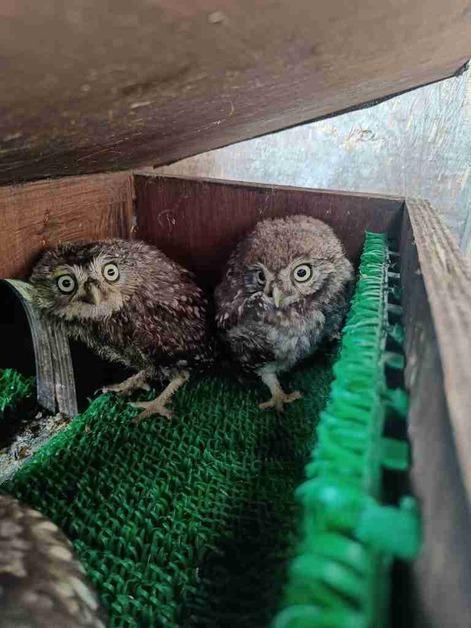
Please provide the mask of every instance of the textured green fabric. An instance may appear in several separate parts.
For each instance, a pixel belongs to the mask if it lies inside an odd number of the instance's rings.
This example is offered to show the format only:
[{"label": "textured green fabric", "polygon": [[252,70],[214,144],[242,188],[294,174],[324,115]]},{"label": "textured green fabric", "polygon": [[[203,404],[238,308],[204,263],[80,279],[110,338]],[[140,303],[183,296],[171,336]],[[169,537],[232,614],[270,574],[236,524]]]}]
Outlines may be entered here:
[{"label": "textured green fabric", "polygon": [[251,381],[239,383],[226,377],[202,379],[183,388],[175,398],[176,418],[171,421],[161,418],[150,419],[135,427],[130,421],[136,411],[110,394],[99,398],[61,434],[34,457],[4,489],[43,512],[56,522],[73,542],[79,556],[109,610],[112,626],[265,626],[278,608],[283,586],[285,563],[296,534],[296,505],[292,497],[314,442],[315,424],[327,397],[334,355],[324,355],[288,378],[290,390],[298,387],[309,392],[304,399],[291,405],[283,417],[257,408],[256,402],[268,398],[268,390]]},{"label": "textured green fabric", "polygon": [[27,399],[32,398],[34,391],[34,378],[24,376],[11,369],[6,369],[0,372],[0,422],[4,419],[8,413],[14,411],[16,407]]},{"label": "textured green fabric", "polygon": [[[286,378],[287,390],[299,388],[307,393],[303,400],[291,404],[283,416],[257,409],[257,402],[267,399],[268,391],[254,381],[239,382],[226,375],[192,381],[176,394],[174,406],[177,419],[154,418],[135,426],[130,421],[136,411],[112,395],[101,396],[62,433],[53,439],[2,488],[55,520],[73,542],[77,552],[109,612],[111,626],[138,626],[260,628],[272,621],[283,599],[287,565],[298,550],[300,508],[294,498],[294,489],[302,481],[311,450],[315,455],[307,476],[316,477],[322,468],[327,477],[346,476],[362,497],[381,493],[381,477],[378,471],[380,421],[360,433],[340,424],[333,443],[326,455],[328,413],[337,416],[337,403],[343,395],[343,411],[350,405],[360,424],[363,406],[372,402],[382,417],[388,400],[376,392],[383,379],[387,251],[383,237],[368,236],[360,275],[374,278],[366,285],[360,280],[342,347],[342,358],[335,368],[337,378],[320,432],[322,447],[314,448],[319,414],[326,404],[337,352],[324,353]],[[382,615],[379,595],[385,573],[380,551],[343,535],[330,534],[330,527],[312,534],[306,527],[310,522],[301,487],[304,539],[301,553],[312,552],[308,565],[293,561],[285,594],[286,610],[274,620],[284,626],[321,626],[358,628]],[[352,533],[352,519],[359,511],[356,494],[346,494],[336,513]],[[355,534],[370,535],[372,517],[355,522]],[[401,466],[396,447],[391,445],[386,449],[393,464]],[[352,334],[354,328],[362,329],[365,323],[370,331],[369,337]],[[355,360],[347,361],[349,343],[355,344]],[[366,443],[367,454],[356,459],[354,453]],[[395,404],[404,408],[404,398],[398,390]],[[332,565],[340,579],[330,583]],[[358,395],[350,387],[352,372]],[[326,517],[333,515],[327,504]]]}]

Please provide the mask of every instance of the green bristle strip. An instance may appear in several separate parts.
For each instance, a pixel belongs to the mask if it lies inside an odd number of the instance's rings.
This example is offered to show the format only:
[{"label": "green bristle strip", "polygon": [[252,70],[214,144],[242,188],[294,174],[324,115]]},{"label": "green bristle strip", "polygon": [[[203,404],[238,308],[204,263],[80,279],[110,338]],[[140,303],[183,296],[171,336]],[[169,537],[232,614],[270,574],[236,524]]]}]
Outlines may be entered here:
[{"label": "green bristle strip", "polygon": [[387,280],[394,281],[398,274],[387,275],[390,264],[385,235],[367,233],[360,265],[360,273],[348,318],[342,336],[340,355],[334,367],[335,380],[332,384],[327,406],[321,415],[311,461],[306,467],[307,480],[295,491],[302,508],[302,539],[297,555],[290,563],[283,607],[272,624],[276,628],[384,628],[388,623],[388,600],[389,570],[393,556],[410,559],[417,554],[420,544],[420,526],[415,500],[403,496],[399,508],[381,504],[383,466],[403,470],[408,466],[407,444],[382,437],[386,411],[393,411],[397,420],[404,420],[408,407],[402,390],[388,390],[385,375],[385,363],[402,366],[400,354],[388,355],[385,349],[388,333],[397,342],[404,337],[398,325],[388,325],[388,295],[397,296],[398,289],[392,290]]}]

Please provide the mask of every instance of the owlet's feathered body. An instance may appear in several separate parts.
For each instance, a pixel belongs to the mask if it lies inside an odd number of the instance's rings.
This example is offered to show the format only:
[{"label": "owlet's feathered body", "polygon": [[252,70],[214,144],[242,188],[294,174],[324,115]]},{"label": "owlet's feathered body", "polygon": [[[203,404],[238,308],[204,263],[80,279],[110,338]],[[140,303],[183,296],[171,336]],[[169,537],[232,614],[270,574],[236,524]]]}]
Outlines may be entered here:
[{"label": "owlet's feathered body", "polygon": [[34,302],[43,313],[62,325],[70,336],[86,343],[91,349],[104,358],[136,370],[137,374],[120,384],[106,388],[121,394],[127,394],[138,388],[149,389],[148,381],[163,374],[171,382],[155,401],[133,404],[144,409],[138,419],[157,413],[169,417],[171,413],[166,404],[174,393],[188,378],[191,370],[209,364],[212,359],[212,344],[207,311],[207,302],[201,290],[195,283],[191,274],[154,247],[139,241],[116,240],[64,244],[45,252],[33,270],[30,281],[33,286]]},{"label": "owlet's feathered body", "polygon": [[349,290],[353,276],[353,267],[344,254],[342,245],[330,227],[317,219],[302,215],[261,221],[247,237],[239,243],[229,260],[222,280],[216,289],[216,324],[232,354],[244,369],[257,373],[270,390],[272,398],[259,406],[265,408],[274,407],[280,412],[285,404],[301,397],[299,392],[287,394],[282,390],[277,377],[278,373],[290,370],[296,363],[312,354],[322,341],[338,335],[348,306]]},{"label": "owlet's feathered body", "polygon": [[0,495],[0,627],[5,628],[60,628],[105,628],[106,617],[96,595],[84,573],[84,569],[74,555],[72,545],[55,524],[40,513],[6,495]]}]

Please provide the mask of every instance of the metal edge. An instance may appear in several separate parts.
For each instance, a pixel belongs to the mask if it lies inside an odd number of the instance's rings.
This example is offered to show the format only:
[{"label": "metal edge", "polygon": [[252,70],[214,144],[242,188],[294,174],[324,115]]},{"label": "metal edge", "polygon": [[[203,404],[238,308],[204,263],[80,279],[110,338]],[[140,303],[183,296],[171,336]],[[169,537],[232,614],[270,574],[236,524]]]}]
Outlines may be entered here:
[{"label": "metal edge", "polygon": [[9,286],[18,297],[26,314],[29,325],[34,348],[37,386],[37,400],[40,405],[52,412],[59,411],[68,417],[72,417],[78,414],[78,409],[73,365],[67,336],[59,325],[55,325],[43,318],[33,304],[31,285],[23,281],[12,279],[3,279],[2,282]]}]

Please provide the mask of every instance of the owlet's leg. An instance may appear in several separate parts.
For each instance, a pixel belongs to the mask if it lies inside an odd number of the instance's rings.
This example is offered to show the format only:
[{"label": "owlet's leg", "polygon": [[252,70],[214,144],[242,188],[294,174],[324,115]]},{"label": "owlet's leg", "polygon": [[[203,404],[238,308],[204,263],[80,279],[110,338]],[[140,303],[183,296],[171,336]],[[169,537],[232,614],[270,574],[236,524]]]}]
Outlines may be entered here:
[{"label": "owlet's leg", "polygon": [[122,382],[118,384],[102,387],[102,393],[114,392],[121,396],[125,396],[139,389],[149,391],[150,387],[147,381],[149,374],[146,370],[142,370]]},{"label": "owlet's leg", "polygon": [[170,419],[172,416],[172,412],[166,405],[174,394],[182,385],[188,381],[190,374],[188,371],[180,371],[173,377],[167,386],[158,397],[151,401],[145,402],[135,402],[130,404],[137,408],[141,408],[144,410],[132,420],[135,423],[139,423],[144,419],[156,414]]},{"label": "owlet's leg", "polygon": [[264,409],[275,408],[278,413],[284,412],[284,405],[292,402],[303,397],[299,390],[288,394],[284,392],[275,373],[271,372],[259,372],[259,373],[262,380],[270,390],[272,396],[270,400],[259,404],[259,409]]}]

